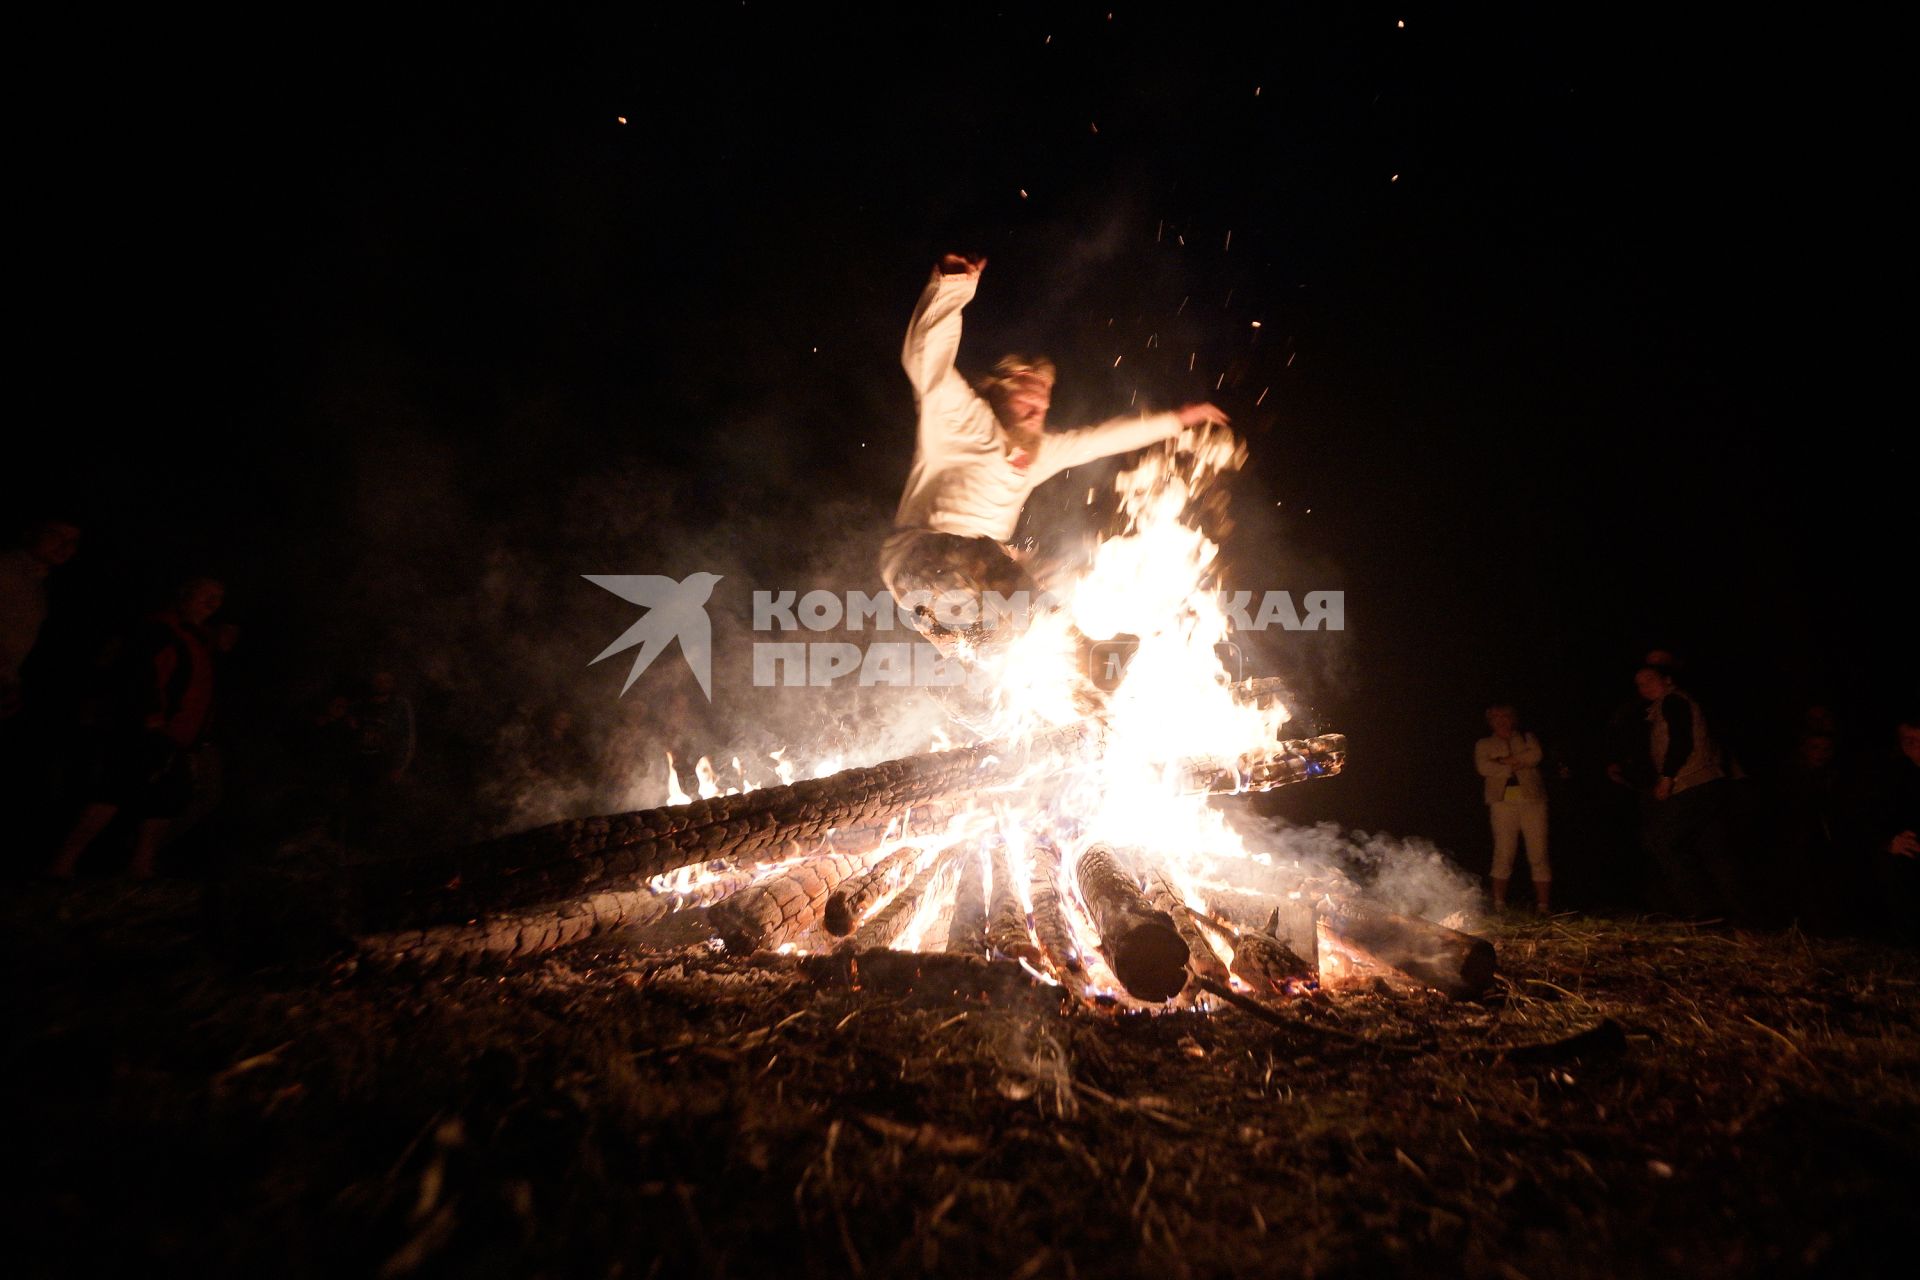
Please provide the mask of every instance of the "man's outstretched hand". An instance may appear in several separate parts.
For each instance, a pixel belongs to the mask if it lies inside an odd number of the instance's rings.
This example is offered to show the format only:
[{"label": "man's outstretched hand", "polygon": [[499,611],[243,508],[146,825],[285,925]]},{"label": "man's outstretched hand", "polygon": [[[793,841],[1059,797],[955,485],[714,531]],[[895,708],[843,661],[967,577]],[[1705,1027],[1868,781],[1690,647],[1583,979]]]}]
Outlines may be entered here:
[{"label": "man's outstretched hand", "polygon": [[1211,403],[1199,403],[1184,406],[1176,412],[1183,426],[1190,429],[1210,424],[1229,426],[1231,421],[1226,413]]},{"label": "man's outstretched hand", "polygon": [[978,277],[985,267],[987,260],[984,256],[970,257],[959,254],[950,253],[943,256],[938,265],[938,269],[942,275],[956,275],[963,274]]},{"label": "man's outstretched hand", "polygon": [[1211,461],[1208,465],[1237,467],[1245,461],[1245,445],[1232,434],[1228,415],[1211,402],[1185,405],[1175,413],[1182,426],[1177,449]]}]

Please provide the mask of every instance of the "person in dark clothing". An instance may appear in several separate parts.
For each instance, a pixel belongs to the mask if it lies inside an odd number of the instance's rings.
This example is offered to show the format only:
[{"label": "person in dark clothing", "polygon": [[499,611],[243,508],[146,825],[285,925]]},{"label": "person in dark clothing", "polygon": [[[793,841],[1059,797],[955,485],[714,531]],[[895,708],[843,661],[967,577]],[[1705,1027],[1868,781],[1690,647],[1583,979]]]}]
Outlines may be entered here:
[{"label": "person in dark clothing", "polygon": [[411,702],[397,692],[397,680],[391,672],[379,671],[371,677],[367,695],[354,708],[353,721],[357,730],[358,776],[364,784],[397,784],[405,778],[413,759],[416,745],[414,717]]},{"label": "person in dark clothing", "polygon": [[346,773],[345,762],[358,751],[358,732],[354,717],[354,700],[346,694],[335,693],[329,695],[309,722],[304,744],[309,758],[323,772],[342,775]]},{"label": "person in dark clothing", "polygon": [[[0,551],[0,811],[5,811],[16,838],[15,858],[32,848],[31,858],[41,857],[38,847],[53,834],[42,825],[59,816],[47,812],[46,799],[57,792],[66,733],[57,674],[50,680],[43,652],[30,663],[40,646],[49,612],[49,578],[78,552],[81,528],[66,520],[41,520],[27,527],[20,546]],[[6,859],[8,872],[22,869]]]},{"label": "person in dark clothing", "polygon": [[[1613,783],[1640,791],[1651,790],[1656,780],[1653,766],[1648,758],[1646,718],[1647,698],[1636,689],[1636,696],[1621,704],[1609,718],[1607,733],[1608,762],[1605,774]],[[1639,668],[1659,670],[1677,681],[1683,669],[1682,661],[1671,652],[1663,649],[1649,650]]]},{"label": "person in dark clothing", "polygon": [[0,722],[13,718],[22,710],[21,670],[37,643],[48,612],[46,581],[51,573],[71,560],[78,550],[81,531],[77,525],[63,520],[46,520],[29,527],[22,546],[0,552]]},{"label": "person in dark clothing", "polygon": [[1635,686],[1645,702],[1646,758],[1651,767],[1651,782],[1641,796],[1642,836],[1656,876],[1656,900],[1663,908],[1684,914],[1736,910],[1746,897],[1728,857],[1724,818],[1721,758],[1698,702],[1678,687],[1670,670],[1648,664],[1636,672]]},{"label": "person in dark clothing", "polygon": [[354,698],[344,693],[334,692],[297,728],[298,757],[305,793],[337,835],[346,809],[358,759],[359,734],[354,717]]},{"label": "person in dark clothing", "polygon": [[1865,864],[1843,831],[1843,796],[1835,736],[1816,728],[1805,730],[1777,791],[1774,818],[1781,883],[1791,887],[1792,915],[1822,932],[1840,930],[1857,921],[1864,892]]},{"label": "person in dark clothing", "polygon": [[186,809],[193,796],[192,753],[201,740],[211,716],[215,683],[214,643],[206,627],[224,601],[224,586],[216,580],[198,577],[181,586],[172,607],[150,618],[128,647],[119,704],[111,716],[101,764],[91,781],[89,802],[67,836],[47,873],[57,879],[71,879],[88,848],[124,808],[138,819],[130,872],[137,878],[151,878],[155,870],[155,855],[172,819]]},{"label": "person in dark clothing", "polygon": [[1870,862],[1873,887],[1881,923],[1890,936],[1909,945],[1920,943],[1920,712],[1915,712],[1897,724],[1898,753],[1885,762],[1855,809],[1855,825]]},{"label": "person in dark clothing", "polygon": [[420,797],[405,794],[416,751],[415,719],[411,700],[398,692],[398,682],[392,671],[381,669],[370,677],[364,695],[354,702],[350,717],[353,737],[347,802],[339,824],[340,837],[350,843],[378,846],[400,837],[416,815],[415,804]]}]

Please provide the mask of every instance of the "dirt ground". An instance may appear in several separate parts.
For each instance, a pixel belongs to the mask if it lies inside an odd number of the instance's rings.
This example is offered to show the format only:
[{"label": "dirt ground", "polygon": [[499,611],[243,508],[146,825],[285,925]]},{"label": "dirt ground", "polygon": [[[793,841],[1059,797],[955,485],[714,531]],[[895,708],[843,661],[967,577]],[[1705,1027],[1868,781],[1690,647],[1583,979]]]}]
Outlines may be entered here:
[{"label": "dirt ground", "polygon": [[249,972],[221,958],[193,887],[101,884],[17,895],[8,914],[9,1089],[22,1257],[33,1274],[73,1274],[109,1266],[213,1274],[1155,1277],[1436,1273],[1519,1277],[1906,1273],[1898,1254],[1920,1186],[1920,961],[1873,945],[1625,919],[1554,918],[1489,924],[1504,976],[1484,1003],[1375,990],[1295,1002],[1273,1023],[1236,1010],[1151,1016],[1062,1009],[1050,989],[1008,989],[989,999],[816,984],[789,961],[724,959],[701,948],[645,956],[611,946],[485,973],[405,979],[334,963]]}]

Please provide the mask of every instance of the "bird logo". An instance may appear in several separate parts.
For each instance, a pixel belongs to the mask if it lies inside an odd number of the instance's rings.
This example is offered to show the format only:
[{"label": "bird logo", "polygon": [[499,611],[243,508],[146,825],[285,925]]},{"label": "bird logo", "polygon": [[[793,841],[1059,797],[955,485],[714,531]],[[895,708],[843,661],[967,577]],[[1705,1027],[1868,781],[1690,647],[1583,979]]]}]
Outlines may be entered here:
[{"label": "bird logo", "polygon": [[721,575],[698,571],[679,581],[660,575],[583,575],[587,580],[649,611],[591,661],[590,665],[636,645],[640,647],[621,692],[625,694],[659,654],[675,639],[679,640],[683,654],[707,698],[711,701],[711,625],[705,607]]}]

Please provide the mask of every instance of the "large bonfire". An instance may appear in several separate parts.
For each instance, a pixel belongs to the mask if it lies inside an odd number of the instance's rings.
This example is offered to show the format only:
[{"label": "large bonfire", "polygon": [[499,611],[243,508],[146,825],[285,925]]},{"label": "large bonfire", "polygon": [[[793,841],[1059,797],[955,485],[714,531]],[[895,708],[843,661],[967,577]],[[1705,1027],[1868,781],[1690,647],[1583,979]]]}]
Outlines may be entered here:
[{"label": "large bonfire", "polygon": [[[1275,868],[1273,854],[1253,847],[1209,798],[1337,773],[1345,760],[1343,738],[1283,739],[1289,716],[1274,679],[1236,683],[1220,659],[1232,631],[1221,602],[1219,550],[1198,517],[1211,488],[1245,459],[1244,446],[1223,432],[1150,450],[1116,479],[1116,524],[1078,575],[1049,585],[1047,602],[963,653],[970,688],[930,753],[858,769],[777,754],[770,763],[783,785],[755,791],[734,759],[728,788],[709,759],[697,763],[698,797],[674,789],[666,808],[542,827],[472,851],[424,894],[418,877],[382,896],[400,904],[396,928],[362,939],[371,952],[409,957],[535,951],[608,931],[671,923],[683,938],[691,925],[732,952],[912,951],[1010,961],[1084,999],[1130,1007],[1201,1003],[1234,994],[1281,997],[1342,973],[1394,972],[1462,992],[1490,976],[1491,952],[1449,929],[1355,909],[1347,883],[1329,869]],[[1089,700],[1088,644],[1127,656],[1103,697]]]}]

